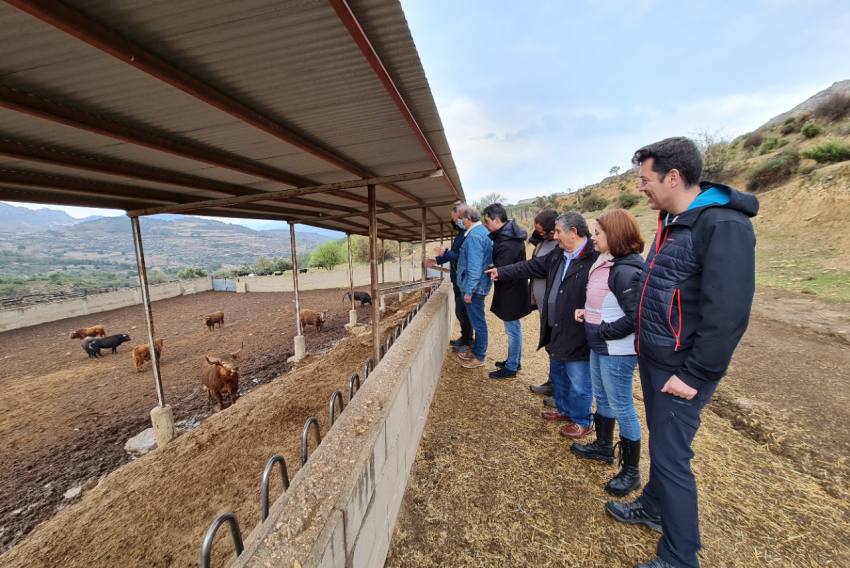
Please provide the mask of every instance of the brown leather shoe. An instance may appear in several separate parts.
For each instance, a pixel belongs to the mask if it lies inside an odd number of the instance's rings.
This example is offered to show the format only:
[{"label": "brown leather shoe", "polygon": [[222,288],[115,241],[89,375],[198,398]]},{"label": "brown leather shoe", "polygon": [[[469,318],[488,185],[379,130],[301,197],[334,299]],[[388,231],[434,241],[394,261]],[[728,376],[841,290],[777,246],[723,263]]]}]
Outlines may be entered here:
[{"label": "brown leather shoe", "polygon": [[583,437],[589,433],[592,429],[592,426],[584,427],[574,423],[572,423],[560,431],[560,435],[569,438],[574,439],[578,439]]},{"label": "brown leather shoe", "polygon": [[556,411],[544,411],[540,414],[543,418],[551,421],[560,421],[571,422],[571,418],[567,415],[563,415]]},{"label": "brown leather shoe", "polygon": [[485,362],[477,360],[477,359],[473,357],[460,365],[467,369],[472,369],[485,366]]}]

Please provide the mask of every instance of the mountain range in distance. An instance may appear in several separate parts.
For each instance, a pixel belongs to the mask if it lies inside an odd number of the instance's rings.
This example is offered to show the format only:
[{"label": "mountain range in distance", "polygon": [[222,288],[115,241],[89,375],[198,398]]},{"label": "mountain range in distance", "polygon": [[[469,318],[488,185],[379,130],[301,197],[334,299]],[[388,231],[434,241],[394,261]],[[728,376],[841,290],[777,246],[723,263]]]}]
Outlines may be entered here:
[{"label": "mountain range in distance", "polygon": [[[256,230],[242,225],[197,217],[177,215],[159,215],[140,219],[141,230],[146,259],[150,268],[191,267],[203,267],[216,263],[236,265],[244,261],[250,263],[260,255],[289,258],[290,252],[289,227],[284,223],[273,223],[265,230]],[[89,220],[76,219],[61,211],[45,209],[34,210],[0,203],[0,249],[34,257],[55,257],[81,261],[92,260],[119,262],[133,262],[134,252],[130,220],[126,216],[100,217]],[[296,243],[298,255],[310,252],[326,241],[334,239],[333,231],[313,230],[308,232],[296,231]]]}]

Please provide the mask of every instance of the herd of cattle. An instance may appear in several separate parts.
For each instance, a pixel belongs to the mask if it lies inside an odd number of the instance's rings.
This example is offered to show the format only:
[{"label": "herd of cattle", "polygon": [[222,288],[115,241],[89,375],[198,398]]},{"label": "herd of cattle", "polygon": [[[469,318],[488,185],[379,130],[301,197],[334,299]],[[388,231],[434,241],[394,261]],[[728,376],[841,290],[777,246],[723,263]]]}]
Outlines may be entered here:
[{"label": "herd of cattle", "polygon": [[[239,397],[239,379],[237,361],[242,348],[224,358],[205,356],[201,372],[201,381],[207,393],[209,402],[214,396],[217,401],[219,410],[223,410],[223,398],[229,397],[232,405]],[[106,335],[105,325],[97,325],[70,332],[70,339],[81,339],[82,350],[91,358],[102,357],[101,350],[111,349],[112,354],[116,354],[118,346],[131,340],[129,334]],[[316,328],[317,332],[321,332],[328,310],[319,311],[300,309],[301,333],[304,334],[308,325]],[[151,360],[150,348],[148,344],[134,346],[132,353],[132,361],[137,372],[143,372],[147,361]],[[202,316],[201,321],[210,331],[223,326],[225,317],[222,310]],[[372,302],[371,296],[364,292],[354,292],[354,300],[361,302],[361,307]],[[156,338],[155,345],[157,356],[161,359],[163,351],[163,338]],[[350,302],[351,296],[348,292],[343,298],[348,297]]]}]

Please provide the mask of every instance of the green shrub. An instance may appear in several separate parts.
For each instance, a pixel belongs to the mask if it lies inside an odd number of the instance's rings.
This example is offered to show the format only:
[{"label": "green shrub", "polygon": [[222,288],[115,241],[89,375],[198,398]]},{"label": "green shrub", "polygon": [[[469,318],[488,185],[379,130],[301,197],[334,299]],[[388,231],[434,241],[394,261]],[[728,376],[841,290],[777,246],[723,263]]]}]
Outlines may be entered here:
[{"label": "green shrub", "polygon": [[759,149],[759,154],[762,155],[770,153],[774,151],[778,146],[779,139],[775,137],[769,137],[765,138]]},{"label": "green shrub", "polygon": [[789,144],[789,140],[785,139],[780,139],[777,144],[777,148],[781,148],[788,145]]},{"label": "green shrub", "polygon": [[621,208],[628,209],[632,208],[640,202],[639,196],[629,193],[624,193],[618,196],[618,203]]},{"label": "green shrub", "polygon": [[821,133],[821,127],[814,123],[808,123],[803,126],[802,127],[800,132],[805,138],[809,139],[813,138]]},{"label": "green shrub", "polygon": [[789,117],[784,120],[783,125],[787,125],[791,124],[795,121],[795,117]]},{"label": "green shrub", "polygon": [[582,200],[580,208],[581,212],[592,212],[601,210],[605,208],[608,204],[608,200],[604,198],[595,195],[591,195]]},{"label": "green shrub", "polygon": [[805,158],[810,159],[814,159],[819,163],[830,163],[850,160],[850,146],[843,142],[835,140],[821,143],[806,150],[800,154]]},{"label": "green shrub", "polygon": [[752,147],[758,147],[762,144],[764,140],[764,136],[762,132],[754,132],[746,138],[746,139],[743,143],[743,147],[747,148]]},{"label": "green shrub", "polygon": [[800,156],[796,152],[790,151],[786,151],[751,171],[747,176],[748,180],[746,186],[747,191],[753,192],[766,190],[777,185],[792,175],[800,160]]}]

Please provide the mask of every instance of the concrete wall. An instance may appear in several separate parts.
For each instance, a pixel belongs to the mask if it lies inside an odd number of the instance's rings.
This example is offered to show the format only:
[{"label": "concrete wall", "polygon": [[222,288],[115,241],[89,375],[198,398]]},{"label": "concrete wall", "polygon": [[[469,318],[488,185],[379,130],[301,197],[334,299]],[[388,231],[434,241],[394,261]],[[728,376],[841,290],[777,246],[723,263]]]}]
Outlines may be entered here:
[{"label": "concrete wall", "polygon": [[[349,272],[347,268],[329,271],[312,269],[308,273],[298,274],[299,290],[306,290],[340,288],[347,288],[349,284]],[[240,277],[237,286],[237,292],[293,292],[293,281],[291,273],[281,276],[262,276]],[[354,286],[364,286],[370,284],[370,271],[368,266],[354,267]],[[386,263],[384,271],[387,282],[397,282],[399,273],[399,263]],[[413,271],[409,261],[402,263],[403,281],[411,282],[411,272],[418,280],[421,276],[421,269],[419,265]],[[381,277],[381,270],[379,264],[379,283],[384,281]]]},{"label": "concrete wall", "polygon": [[[142,303],[140,288],[129,288],[68,300],[9,309],[0,310],[0,332],[83,315],[88,315]],[[212,290],[212,280],[208,277],[149,286],[151,300],[155,301],[192,293]]]},{"label": "concrete wall", "polygon": [[450,282],[446,280],[421,310],[373,372],[308,461],[293,479],[290,487],[273,506],[266,522],[258,526],[245,541],[246,551],[230,565],[236,567],[294,566],[330,568],[383,566],[403,496],[441,370],[453,324],[453,296]]}]

